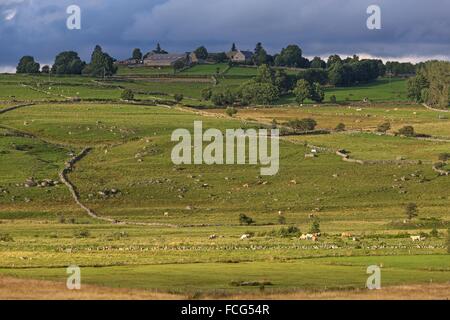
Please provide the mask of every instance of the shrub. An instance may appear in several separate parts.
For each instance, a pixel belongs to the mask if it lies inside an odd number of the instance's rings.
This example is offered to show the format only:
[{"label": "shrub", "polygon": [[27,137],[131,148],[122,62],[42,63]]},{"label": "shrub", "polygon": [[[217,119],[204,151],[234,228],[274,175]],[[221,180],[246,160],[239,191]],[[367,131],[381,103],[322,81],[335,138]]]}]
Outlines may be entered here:
[{"label": "shrub", "polygon": [[330,96],[330,102],[334,104],[337,103],[337,99],[335,95],[331,95],[333,96]]},{"label": "shrub", "polygon": [[399,134],[402,135],[409,137],[411,137],[415,136],[415,131],[413,127],[411,126],[405,126],[399,130]]},{"label": "shrub", "polygon": [[212,89],[210,88],[205,88],[203,89],[202,90],[201,95],[203,100],[207,101],[211,99],[212,93]]},{"label": "shrub", "polygon": [[278,233],[282,237],[295,237],[300,235],[300,229],[294,226],[290,226],[286,228],[281,228]]},{"label": "shrub", "polygon": [[437,238],[439,237],[439,233],[437,229],[434,227],[430,233],[430,236],[433,237]]},{"label": "shrub", "polygon": [[228,116],[233,117],[236,113],[237,115],[238,110],[236,108],[232,107],[227,107],[226,111],[225,111]]},{"label": "shrub", "polygon": [[243,225],[250,225],[255,223],[255,221],[250,217],[244,214],[240,214],[239,219],[240,224]]},{"label": "shrub", "polygon": [[418,207],[416,203],[408,203],[405,207],[405,212],[407,216],[408,220],[412,220],[413,218],[418,216]]},{"label": "shrub", "polygon": [[439,154],[439,160],[442,161],[446,162],[446,161],[450,160],[450,153],[443,153]]},{"label": "shrub", "polygon": [[377,131],[380,132],[384,133],[391,129],[391,126],[389,122],[384,122],[386,123],[383,123],[377,126]]},{"label": "shrub", "polygon": [[344,123],[340,123],[336,126],[335,130],[339,132],[345,131],[346,127]]},{"label": "shrub", "polygon": [[122,92],[121,97],[121,99],[127,101],[135,100],[134,99],[134,94],[131,89],[126,89]]},{"label": "shrub", "polygon": [[178,103],[182,101],[184,97],[183,94],[175,94],[174,97],[175,101]]},{"label": "shrub", "polygon": [[221,91],[216,91],[212,92],[211,99],[212,102],[216,105],[220,106],[229,105],[233,105],[236,99],[235,95],[230,89],[226,88],[225,90]]},{"label": "shrub", "polygon": [[306,119],[299,120],[297,119],[288,121],[287,124],[290,127],[296,130],[303,131],[310,131],[314,130],[317,125],[317,123],[314,119],[310,118],[304,118]]},{"label": "shrub", "polygon": [[90,236],[90,232],[86,230],[79,230],[81,231],[76,231],[74,234],[75,237],[78,238],[88,238]]},{"label": "shrub", "polygon": [[437,169],[443,169],[446,165],[446,163],[442,162],[438,162],[434,164],[434,167]]},{"label": "shrub", "polygon": [[320,223],[318,218],[315,218],[312,223],[310,229],[310,233],[314,234],[315,233],[320,233]]}]

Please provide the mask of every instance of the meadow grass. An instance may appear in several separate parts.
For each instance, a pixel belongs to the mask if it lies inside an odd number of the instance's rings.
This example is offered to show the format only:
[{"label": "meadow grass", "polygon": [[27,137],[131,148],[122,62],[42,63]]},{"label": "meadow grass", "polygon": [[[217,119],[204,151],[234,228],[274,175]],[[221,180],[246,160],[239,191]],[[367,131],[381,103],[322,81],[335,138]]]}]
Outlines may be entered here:
[{"label": "meadow grass", "polygon": [[[352,132],[290,137],[280,142],[280,172],[274,177],[260,176],[260,166],[192,165],[173,165],[170,156],[174,143],[170,141],[171,132],[178,128],[192,129],[194,120],[202,120],[205,129],[249,128],[256,126],[253,120],[268,123],[275,119],[280,123],[297,118],[311,117],[317,120],[319,128],[332,129],[341,121],[350,129],[372,130],[381,123],[389,120],[395,130],[410,123],[418,132],[445,137],[450,136],[448,120],[423,107],[392,102],[352,106],[319,106],[240,109],[236,117],[222,117],[224,110],[208,110],[209,116],[177,108],[112,103],[39,103],[39,99],[49,98],[19,85],[24,82],[41,89],[51,87],[52,99],[59,94],[86,98],[117,100],[123,87],[141,92],[138,99],[171,99],[174,93],[184,93],[187,102],[197,103],[203,88],[211,84],[191,81],[155,82],[141,80],[104,82],[108,86],[100,86],[87,77],[62,77],[48,81],[45,77],[13,76],[0,75],[0,92],[9,100],[8,89],[19,90],[17,100],[36,100],[38,104],[0,115],[0,275],[62,281],[66,278],[65,267],[71,264],[82,265],[83,281],[103,286],[161,290],[175,292],[254,292],[259,287],[234,287],[231,282],[250,281],[269,281],[273,284],[265,289],[278,291],[364,288],[367,265],[382,265],[383,285],[401,285],[415,283],[446,282],[450,280],[446,240],[449,217],[448,177],[438,177],[431,167],[438,154],[448,150],[450,143]],[[69,177],[79,191],[81,201],[100,215],[132,222],[154,222],[176,224],[177,228],[109,224],[90,218],[74,202],[65,186],[25,188],[24,183],[28,177],[56,179],[66,160],[86,146],[94,147],[92,151],[76,165]],[[421,160],[423,164],[393,163],[360,165],[344,162],[332,152],[320,152],[316,158],[304,158],[311,150],[307,143],[335,149],[344,148],[351,152],[351,157],[372,160],[391,160],[401,156],[407,159]],[[322,235],[319,242],[301,241],[298,236],[283,237],[279,229],[294,225],[305,233],[310,231],[311,215],[319,218]],[[402,92],[400,80],[391,87],[382,81],[353,91],[362,96],[366,89],[383,99]],[[420,216],[406,223],[405,205],[409,202],[417,203]],[[244,212],[256,221],[250,226],[240,225],[239,216]],[[98,192],[114,188],[120,191],[116,196],[106,197]],[[225,84],[238,87],[243,79],[220,79]],[[423,242],[413,243],[409,237],[422,233],[427,237]],[[356,239],[340,237],[342,232],[351,232]],[[438,228],[438,238],[429,234],[433,227]],[[242,242],[240,236],[247,233],[253,236]]]}]

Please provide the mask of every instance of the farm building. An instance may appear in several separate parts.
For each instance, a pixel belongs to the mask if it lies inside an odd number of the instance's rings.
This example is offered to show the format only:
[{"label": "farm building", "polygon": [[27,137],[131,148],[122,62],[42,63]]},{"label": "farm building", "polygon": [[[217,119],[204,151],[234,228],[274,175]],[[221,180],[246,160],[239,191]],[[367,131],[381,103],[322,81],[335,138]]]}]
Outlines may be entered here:
[{"label": "farm building", "polygon": [[191,63],[189,55],[185,53],[181,54],[170,53],[168,54],[151,54],[144,59],[144,64],[145,66],[156,67],[168,67],[173,66],[176,62],[181,61],[186,62],[184,63],[189,64]]},{"label": "farm building", "polygon": [[126,60],[120,61],[116,61],[115,64],[118,65],[136,65],[141,63],[141,61],[137,59],[128,59]]},{"label": "farm building", "polygon": [[231,51],[227,53],[227,56],[231,61],[241,63],[249,62],[252,60],[253,54],[251,51],[243,51],[239,50],[237,51]]}]

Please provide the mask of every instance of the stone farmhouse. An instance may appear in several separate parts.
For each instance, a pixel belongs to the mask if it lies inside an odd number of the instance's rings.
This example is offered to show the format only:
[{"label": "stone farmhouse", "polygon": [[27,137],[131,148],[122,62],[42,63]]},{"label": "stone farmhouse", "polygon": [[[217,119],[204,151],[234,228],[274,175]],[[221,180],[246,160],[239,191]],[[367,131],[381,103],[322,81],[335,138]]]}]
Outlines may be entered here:
[{"label": "stone farmhouse", "polygon": [[251,61],[253,57],[253,53],[250,51],[244,51],[238,50],[236,51],[231,51],[227,53],[227,57],[233,62],[240,63],[244,63],[249,62]]}]

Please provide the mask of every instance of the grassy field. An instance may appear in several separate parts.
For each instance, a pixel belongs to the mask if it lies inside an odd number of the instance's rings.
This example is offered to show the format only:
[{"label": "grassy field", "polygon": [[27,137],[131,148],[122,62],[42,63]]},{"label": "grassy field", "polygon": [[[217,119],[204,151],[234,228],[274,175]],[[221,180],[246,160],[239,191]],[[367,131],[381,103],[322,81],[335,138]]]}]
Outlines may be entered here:
[{"label": "grassy field", "polygon": [[[36,101],[35,105],[0,114],[0,272],[2,276],[65,282],[67,265],[76,264],[82,267],[83,283],[107,287],[152,290],[182,294],[203,293],[260,294],[260,286],[236,286],[242,282],[267,282],[264,290],[282,294],[300,290],[313,291],[363,289],[367,278],[366,269],[371,264],[382,266],[382,286],[422,285],[426,283],[449,283],[450,277],[446,238],[450,222],[449,210],[448,177],[436,175],[431,166],[439,154],[450,150],[450,122],[441,113],[396,101],[394,96],[402,93],[401,82],[390,84],[381,81],[364,89],[347,87],[341,97],[370,94],[393,102],[352,105],[258,108],[242,108],[234,118],[224,116],[224,109],[212,109],[202,113],[186,108],[163,106],[126,104],[119,101],[121,89],[130,88],[139,93],[139,99],[171,99],[174,93],[184,93],[187,101],[198,102],[202,89],[211,84],[192,80],[150,81],[146,79],[98,82],[84,77],[62,77],[49,80],[43,77],[0,76],[0,109],[24,101]],[[340,122],[346,123],[347,132],[318,135],[285,137],[280,144],[280,171],[275,177],[260,176],[259,166],[195,165],[173,166],[170,156],[174,144],[169,137],[176,128],[192,129],[194,120],[202,120],[204,129],[250,128],[258,126],[255,122],[269,123],[275,118],[278,123],[309,116],[317,120],[319,129],[332,129]],[[64,184],[40,187],[26,186],[27,179],[56,181],[66,161],[87,146],[93,150],[76,165],[69,176],[79,192],[81,202],[103,217],[110,217],[124,222],[161,223],[165,226],[142,226],[130,224],[112,224],[89,217],[75,202]],[[373,129],[386,120],[392,124],[392,132],[405,125],[413,125],[418,132],[442,138],[438,141],[375,135]],[[332,150],[340,148],[349,149],[351,157],[366,160],[421,160],[421,164],[387,162],[364,165],[343,162]],[[284,228],[295,226],[303,233],[309,232],[313,220],[311,215],[319,218],[322,235],[318,242],[300,240],[299,233],[286,234]],[[419,217],[406,222],[405,205],[410,202],[418,203]],[[312,149],[305,144],[312,144],[332,149],[320,152],[316,158],[304,158]],[[256,224],[249,226],[240,225],[239,215],[243,213],[253,218]],[[222,84],[237,87],[241,79],[222,79]],[[66,96],[98,101],[64,102]],[[419,243],[411,241],[410,236],[421,234],[426,239]],[[49,94],[22,87],[23,83],[53,94]],[[16,90],[16,102],[11,101],[11,90]],[[242,234],[251,234],[250,239],[240,240]],[[193,68],[192,72],[215,72]],[[104,192],[113,189],[117,192],[108,196]],[[341,237],[343,231],[353,236]],[[438,234],[430,234],[434,227]]]},{"label": "grassy field", "polygon": [[186,75],[202,75],[211,76],[222,73],[228,68],[228,64],[224,63],[221,63],[217,64],[210,64],[196,65],[181,72],[181,74]]},{"label": "grassy field", "polygon": [[136,76],[155,75],[162,74],[160,75],[173,74],[175,70],[171,67],[162,67],[158,68],[148,67],[137,67],[119,66],[117,74],[119,76]]}]

